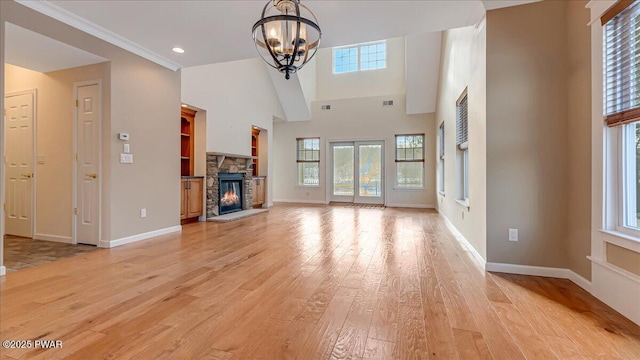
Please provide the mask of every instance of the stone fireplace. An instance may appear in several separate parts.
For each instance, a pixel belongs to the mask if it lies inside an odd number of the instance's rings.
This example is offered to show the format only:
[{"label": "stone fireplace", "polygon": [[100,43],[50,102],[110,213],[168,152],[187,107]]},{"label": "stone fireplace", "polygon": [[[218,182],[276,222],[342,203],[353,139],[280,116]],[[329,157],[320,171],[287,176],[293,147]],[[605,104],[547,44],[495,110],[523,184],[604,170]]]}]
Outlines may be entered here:
[{"label": "stone fireplace", "polygon": [[229,213],[244,210],[251,209],[253,201],[252,186],[252,158],[248,156],[235,155],[218,153],[207,153],[207,188],[206,217],[210,218]]}]

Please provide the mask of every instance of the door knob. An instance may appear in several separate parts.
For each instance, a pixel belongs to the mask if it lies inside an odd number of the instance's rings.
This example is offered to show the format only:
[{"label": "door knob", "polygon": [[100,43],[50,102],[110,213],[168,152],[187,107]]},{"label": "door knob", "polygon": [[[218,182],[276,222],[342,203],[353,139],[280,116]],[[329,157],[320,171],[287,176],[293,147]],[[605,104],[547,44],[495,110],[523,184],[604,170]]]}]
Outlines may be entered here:
[{"label": "door knob", "polygon": [[94,179],[95,179],[97,178],[97,174],[96,173],[92,173],[90,174],[85,174],[86,177],[90,177]]},{"label": "door knob", "polygon": [[32,174],[30,173],[25,173],[21,175],[23,176],[21,177],[26,178],[32,178]]}]

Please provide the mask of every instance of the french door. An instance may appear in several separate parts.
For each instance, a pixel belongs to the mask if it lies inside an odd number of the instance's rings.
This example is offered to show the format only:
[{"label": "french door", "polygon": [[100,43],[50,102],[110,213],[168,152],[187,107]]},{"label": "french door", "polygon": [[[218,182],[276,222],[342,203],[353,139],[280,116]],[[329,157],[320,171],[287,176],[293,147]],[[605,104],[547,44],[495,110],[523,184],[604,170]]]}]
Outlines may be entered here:
[{"label": "french door", "polygon": [[330,200],[337,202],[350,202],[366,204],[384,204],[384,143],[380,141],[361,141],[357,142],[330,142],[330,175],[331,179]]}]

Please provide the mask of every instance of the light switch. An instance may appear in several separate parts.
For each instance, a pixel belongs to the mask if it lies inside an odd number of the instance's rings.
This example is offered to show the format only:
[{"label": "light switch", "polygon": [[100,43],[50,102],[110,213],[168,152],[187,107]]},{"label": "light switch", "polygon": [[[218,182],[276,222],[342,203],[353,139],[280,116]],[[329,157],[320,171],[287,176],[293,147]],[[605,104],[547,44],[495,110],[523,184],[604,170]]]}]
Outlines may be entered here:
[{"label": "light switch", "polygon": [[120,163],[125,164],[132,164],[133,162],[133,155],[131,154],[120,154]]},{"label": "light switch", "polygon": [[123,151],[125,154],[129,154],[130,152],[130,144],[126,143],[123,146]]}]

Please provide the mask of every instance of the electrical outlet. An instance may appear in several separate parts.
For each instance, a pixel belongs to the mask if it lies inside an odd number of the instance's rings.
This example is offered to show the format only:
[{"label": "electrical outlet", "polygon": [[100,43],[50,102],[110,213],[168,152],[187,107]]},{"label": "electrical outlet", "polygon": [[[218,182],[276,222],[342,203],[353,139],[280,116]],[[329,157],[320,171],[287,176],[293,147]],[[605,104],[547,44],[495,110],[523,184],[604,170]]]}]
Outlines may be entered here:
[{"label": "electrical outlet", "polygon": [[142,218],[146,218],[147,215],[146,208],[144,208],[140,210],[140,217]]},{"label": "electrical outlet", "polygon": [[515,242],[518,241],[518,229],[509,229],[509,235],[508,240],[511,241]]}]

